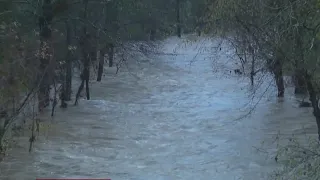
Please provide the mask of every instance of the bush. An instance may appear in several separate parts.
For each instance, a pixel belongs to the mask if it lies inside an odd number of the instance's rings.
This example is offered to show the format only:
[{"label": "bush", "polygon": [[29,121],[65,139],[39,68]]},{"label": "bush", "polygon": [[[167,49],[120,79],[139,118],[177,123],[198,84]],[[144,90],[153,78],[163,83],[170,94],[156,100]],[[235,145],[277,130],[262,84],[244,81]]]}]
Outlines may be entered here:
[{"label": "bush", "polygon": [[303,180],[320,179],[320,156],[319,141],[315,138],[306,138],[302,141],[295,137],[291,137],[293,138],[289,138],[287,145],[281,145],[278,141],[278,150],[275,159],[282,167],[276,171],[271,175],[271,179],[282,180]]}]

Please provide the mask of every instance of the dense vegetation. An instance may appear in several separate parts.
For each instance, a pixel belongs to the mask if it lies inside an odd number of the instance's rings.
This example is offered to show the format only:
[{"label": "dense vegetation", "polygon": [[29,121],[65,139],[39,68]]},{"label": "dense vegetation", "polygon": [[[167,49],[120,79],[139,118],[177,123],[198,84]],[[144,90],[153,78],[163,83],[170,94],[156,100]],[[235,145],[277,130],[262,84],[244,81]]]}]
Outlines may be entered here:
[{"label": "dense vegetation", "polygon": [[[253,86],[254,84],[254,77],[259,73],[267,71],[273,75],[278,92],[278,97],[282,98],[285,94],[284,76],[292,76],[295,89],[294,93],[299,94],[308,95],[310,103],[303,103],[302,106],[310,105],[313,109],[313,114],[317,123],[319,138],[320,141],[320,133],[319,82],[320,32],[320,23],[319,8],[320,2],[317,0],[286,0],[282,1],[268,0],[264,1],[244,0],[233,0],[229,1],[221,0],[210,1],[208,5],[212,13],[207,15],[207,19],[210,24],[208,27],[218,29],[220,33],[231,41],[239,54],[240,59],[252,68],[250,74]],[[318,164],[308,160],[318,159],[319,151],[314,149],[314,145],[305,149],[301,147],[299,149],[296,143],[292,143],[296,145],[285,148],[290,155],[289,162],[289,166],[293,168],[299,166],[299,171],[295,171],[291,178],[287,177],[284,179],[301,179],[305,178],[310,179],[319,179]],[[304,155],[298,156],[299,152]]]},{"label": "dense vegetation", "polygon": [[[93,68],[98,70],[96,81],[101,81],[104,69],[105,55],[108,59],[108,67],[122,65],[113,60],[116,53],[128,53],[123,44],[134,41],[141,41],[148,42],[163,38],[170,35],[176,35],[180,37],[182,32],[191,32],[200,27],[198,19],[202,15],[199,10],[202,1],[186,0],[116,0],[24,0],[20,1],[0,0],[0,113],[1,122],[0,131],[0,152],[5,152],[7,144],[8,132],[17,128],[18,116],[27,108],[33,112],[29,117],[23,117],[25,123],[29,121],[33,122],[33,130],[37,128],[38,123],[36,116],[52,103],[52,117],[54,113],[54,108],[58,105],[62,108],[67,108],[67,102],[74,98],[74,104],[78,104],[78,99],[85,86],[86,98],[90,99],[89,79],[96,75],[91,73]],[[72,91],[72,80],[74,76],[75,69],[78,69],[81,83],[78,89]],[[33,134],[30,139],[31,145],[35,138]],[[73,97],[72,92],[76,92]]]}]

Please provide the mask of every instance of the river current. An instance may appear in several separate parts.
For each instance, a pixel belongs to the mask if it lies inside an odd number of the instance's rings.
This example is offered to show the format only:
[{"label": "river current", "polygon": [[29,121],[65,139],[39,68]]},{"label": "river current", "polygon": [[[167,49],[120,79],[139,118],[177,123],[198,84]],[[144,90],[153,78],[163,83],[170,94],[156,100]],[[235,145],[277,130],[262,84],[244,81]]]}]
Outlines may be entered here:
[{"label": "river current", "polygon": [[250,180],[267,179],[269,173],[277,167],[274,157],[275,147],[272,143],[277,135],[289,136],[293,133],[303,136],[305,131],[311,136],[316,133],[315,121],[309,108],[298,108],[296,98],[289,95],[284,99],[278,101],[271,78],[266,77],[259,79],[260,87],[253,97],[249,85],[250,81],[245,75],[241,76],[229,72],[235,68],[233,52],[227,43],[223,43],[219,40],[210,40],[202,38],[192,42],[175,38],[170,38],[161,42],[161,53],[148,57],[144,61],[130,63],[117,74],[113,68],[107,68],[102,83],[92,81],[91,86],[92,100],[80,100],[78,107],[70,106],[65,110],[58,109],[54,118],[43,119],[51,124],[51,128],[41,131],[32,152],[28,154],[28,138],[29,132],[17,139],[17,144],[0,165],[0,179],[7,180],[45,178],[110,178],[114,180],[188,180],[196,179],[203,180]]}]

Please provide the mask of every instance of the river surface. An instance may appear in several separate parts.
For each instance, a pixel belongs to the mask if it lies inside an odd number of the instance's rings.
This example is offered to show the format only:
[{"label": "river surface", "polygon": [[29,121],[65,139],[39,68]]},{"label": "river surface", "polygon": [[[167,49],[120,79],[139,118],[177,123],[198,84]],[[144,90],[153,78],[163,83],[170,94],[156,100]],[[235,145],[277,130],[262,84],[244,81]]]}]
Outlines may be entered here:
[{"label": "river surface", "polygon": [[[288,95],[284,100],[276,100],[273,83],[266,92],[262,90],[269,86],[270,77],[263,79],[260,90],[256,90],[256,94],[253,99],[248,88],[249,78],[235,75],[229,72],[234,66],[232,58],[232,52],[225,43],[221,45],[218,40],[212,41],[201,39],[194,43],[190,43],[172,38],[162,42],[162,54],[155,55],[147,61],[142,62],[138,65],[133,63],[116,75],[109,70],[101,83],[91,82],[92,100],[81,100],[77,107],[71,106],[67,109],[58,111],[52,120],[46,119],[52,123],[51,129],[42,132],[36,142],[32,153],[28,154],[28,136],[19,137],[16,145],[0,165],[0,179],[9,180],[23,179],[28,180],[33,180],[37,177],[48,178],[110,178],[114,180],[191,180],[195,179],[204,180],[234,180],[238,179],[249,180],[267,179],[268,175],[277,165],[274,159],[275,146],[271,143],[279,132],[283,136],[288,136],[294,133],[302,136],[305,130],[310,135],[316,134],[315,121],[309,108],[298,108],[295,98]],[[254,107],[256,109],[248,116],[243,116]]]}]

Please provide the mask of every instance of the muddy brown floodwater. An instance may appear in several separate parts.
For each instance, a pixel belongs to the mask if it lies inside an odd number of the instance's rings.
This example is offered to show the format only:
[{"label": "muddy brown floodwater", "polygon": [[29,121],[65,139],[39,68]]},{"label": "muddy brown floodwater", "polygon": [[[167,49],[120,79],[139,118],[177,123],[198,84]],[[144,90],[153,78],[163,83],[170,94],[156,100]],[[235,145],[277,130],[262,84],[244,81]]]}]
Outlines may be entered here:
[{"label": "muddy brown floodwater", "polygon": [[[0,166],[0,179],[9,180],[23,179],[28,180],[33,180],[37,177],[96,178],[107,177],[113,180],[201,180],[230,180],[239,179],[248,180],[267,179],[269,173],[277,166],[272,155],[276,148],[271,143],[279,131],[284,137],[293,133],[303,135],[302,125],[310,135],[316,134],[315,121],[311,115],[311,109],[298,108],[293,97],[287,96],[283,101],[278,101],[274,96],[273,87],[262,97],[254,112],[250,116],[238,119],[251,108],[247,104],[255,100],[249,99],[248,88],[249,80],[226,72],[233,67],[228,55],[232,54],[227,45],[223,45],[222,50],[216,54],[210,53],[210,49],[218,44],[218,40],[212,41],[202,39],[195,43],[184,43],[177,39],[172,38],[163,42],[163,52],[168,55],[158,55],[148,62],[144,62],[139,65],[132,64],[130,71],[124,71],[117,75],[107,73],[102,83],[92,83],[92,101],[81,100],[78,107],[70,106],[66,111],[58,110],[53,120],[46,120],[52,122],[52,128],[44,133],[36,143],[32,154],[28,153],[28,136],[19,138],[18,144]],[[262,153],[257,150],[264,141],[264,148],[269,154]],[[262,84],[267,87],[268,78]],[[257,97],[262,93],[257,90]]]}]

